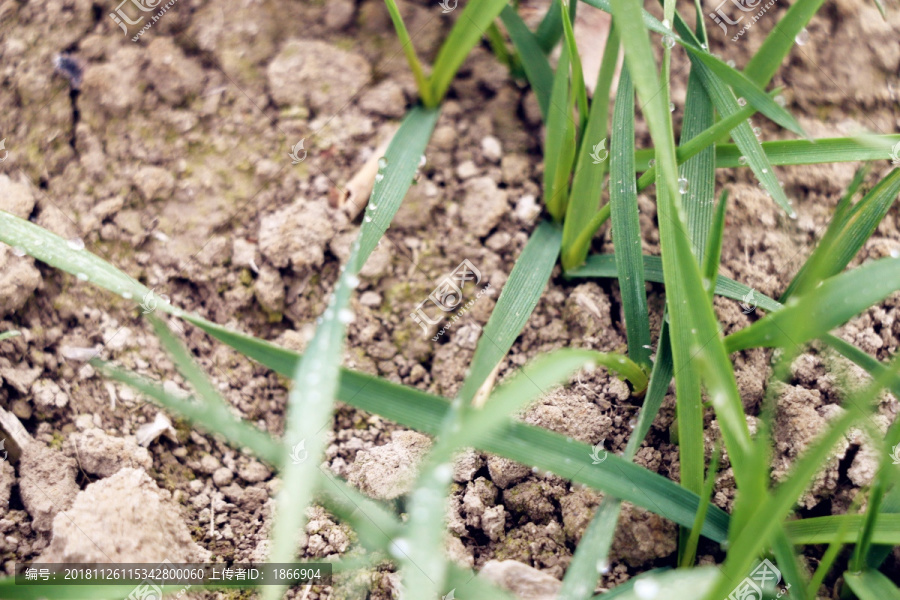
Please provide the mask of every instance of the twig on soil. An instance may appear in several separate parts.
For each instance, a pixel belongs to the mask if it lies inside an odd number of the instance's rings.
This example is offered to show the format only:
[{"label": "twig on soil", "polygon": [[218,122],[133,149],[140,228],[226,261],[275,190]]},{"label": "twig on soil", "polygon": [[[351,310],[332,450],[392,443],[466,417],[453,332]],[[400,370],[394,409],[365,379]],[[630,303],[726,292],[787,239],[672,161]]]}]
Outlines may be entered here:
[{"label": "twig on soil", "polygon": [[334,208],[342,208],[351,220],[355,219],[364,209],[373,190],[375,180],[378,170],[378,160],[386,153],[388,145],[396,132],[396,127],[390,130],[384,140],[361,168],[350,180],[343,189],[338,191],[336,196],[331,198]]}]

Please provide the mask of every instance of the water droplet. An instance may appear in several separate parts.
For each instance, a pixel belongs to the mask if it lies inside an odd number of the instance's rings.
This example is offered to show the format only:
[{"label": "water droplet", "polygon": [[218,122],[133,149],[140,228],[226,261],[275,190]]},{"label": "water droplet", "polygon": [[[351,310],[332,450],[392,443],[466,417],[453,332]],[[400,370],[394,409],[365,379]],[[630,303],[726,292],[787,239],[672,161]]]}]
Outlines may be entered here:
[{"label": "water droplet", "polygon": [[668,19],[664,19],[662,22],[663,27],[667,29],[670,29],[671,27],[670,21]]},{"label": "water droplet", "polygon": [[671,36],[667,35],[663,37],[663,45],[668,49],[669,49],[673,48],[675,44],[675,39]]},{"label": "water droplet", "polygon": [[743,97],[739,97],[736,102],[740,105],[738,106],[746,106],[746,101]]},{"label": "water droplet", "polygon": [[596,569],[598,573],[603,574],[607,574],[610,569],[610,565],[606,559],[602,559],[596,562]]},{"label": "water droplet", "polygon": [[890,255],[892,258],[896,258],[900,257],[900,249],[894,249],[890,250]]},{"label": "water droplet", "polygon": [[84,273],[79,272],[76,276],[79,280],[84,281],[88,281],[89,279],[88,275]]},{"label": "water droplet", "polygon": [[648,163],[648,166],[651,168],[655,166],[655,159],[653,159],[651,158]]},{"label": "water droplet", "polygon": [[809,34],[808,29],[804,28],[796,35],[795,40],[796,44],[801,46],[806,44],[809,40]]},{"label": "water droplet", "polygon": [[347,285],[351,288],[357,288],[360,282],[359,278],[355,275],[350,275],[347,279]]},{"label": "water droplet", "polygon": [[399,559],[406,558],[410,550],[408,541],[402,538],[396,538],[391,544],[389,550],[390,554]]},{"label": "water droplet", "polygon": [[442,463],[435,468],[435,476],[440,482],[445,483],[449,483],[452,478],[453,472],[452,466],[448,463]]},{"label": "water droplet", "polygon": [[418,166],[421,168],[422,167],[426,164],[426,156],[423,154],[420,158]]},{"label": "water droplet", "polygon": [[740,165],[746,165],[748,161],[746,156],[743,156],[743,155],[739,157],[738,161]]},{"label": "water droplet", "polygon": [[630,419],[628,424],[629,428],[629,429],[633,430],[635,428],[636,424],[636,420],[632,418],[633,419]]},{"label": "water droplet", "polygon": [[669,103],[669,108],[670,112],[674,112],[675,108],[675,104],[672,102]]},{"label": "water droplet", "polygon": [[129,300],[133,298],[133,294],[130,292],[126,291],[121,293],[123,299]]},{"label": "water droplet", "polygon": [[388,162],[386,158],[382,156],[382,157],[379,158],[377,163],[380,170],[385,169],[388,163]]},{"label": "water droplet", "polygon": [[688,192],[689,186],[689,180],[684,177],[679,177],[678,181],[679,187],[679,193],[684,194]]},{"label": "water droplet", "polygon": [[383,173],[379,172],[375,174],[375,181],[378,182],[382,181],[384,178],[384,177]]},{"label": "water droplet", "polygon": [[708,45],[705,43],[701,43],[700,46],[704,51],[707,51],[708,49]]},{"label": "water droplet", "polygon": [[368,222],[372,222],[372,217],[368,215],[367,214],[364,218],[364,221],[368,223]]},{"label": "water droplet", "polygon": [[67,244],[72,250],[79,251],[84,249],[85,245],[82,239],[77,237],[67,240]]},{"label": "water droplet", "polygon": [[769,172],[767,168],[764,168],[760,171],[764,174],[767,174]]},{"label": "water droplet", "polygon": [[637,597],[643,600],[652,600],[658,595],[660,588],[659,584],[654,580],[648,577],[649,578],[643,578],[636,581],[633,589]]},{"label": "water droplet", "polygon": [[780,94],[775,97],[775,101],[779,106],[784,107],[786,106],[787,102],[784,96]]},{"label": "water droplet", "polygon": [[43,245],[43,240],[39,239],[33,241],[34,246],[39,246]]},{"label": "water droplet", "polygon": [[352,310],[345,308],[338,311],[338,318],[341,323],[348,324],[354,321],[355,316]]},{"label": "water droplet", "polygon": [[12,251],[15,257],[22,257],[26,255],[26,254],[25,250],[19,247],[13,247]]},{"label": "water droplet", "polygon": [[369,208],[370,211],[374,211],[378,209],[378,205],[376,204],[369,204],[368,208]]},{"label": "water droplet", "polygon": [[726,63],[729,67],[734,68],[735,68],[736,64],[734,60],[729,59]]},{"label": "water droplet", "polygon": [[788,215],[791,219],[795,220],[798,218],[798,214],[794,211],[793,211],[788,214]]},{"label": "water droplet", "polygon": [[756,137],[760,137],[762,133],[762,131],[760,127],[754,127],[753,130],[753,132]]}]

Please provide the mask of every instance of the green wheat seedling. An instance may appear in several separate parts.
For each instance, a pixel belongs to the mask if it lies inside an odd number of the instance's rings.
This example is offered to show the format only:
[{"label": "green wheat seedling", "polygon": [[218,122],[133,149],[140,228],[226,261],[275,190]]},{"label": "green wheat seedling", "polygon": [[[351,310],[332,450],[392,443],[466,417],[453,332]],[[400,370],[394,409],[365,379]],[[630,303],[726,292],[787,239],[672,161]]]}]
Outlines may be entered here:
[{"label": "green wheat seedling", "polygon": [[[171,411],[271,465],[283,479],[272,527],[272,562],[292,562],[308,503],[317,502],[354,529],[368,565],[392,559],[401,571],[405,598],[433,600],[453,590],[458,598],[505,598],[509,595],[449,561],[444,551],[444,517],[454,453],[468,447],[500,455],[605,493],[566,573],[560,599],[591,599],[600,574],[609,569],[612,540],[623,500],[680,524],[677,568],[651,570],[596,598],[721,600],[731,594],[761,558],[774,558],[792,597],[812,600],[844,547],[852,547],[843,593],[863,600],[900,597],[897,587],[879,570],[894,545],[900,544],[900,472],[891,460],[890,448],[900,443],[900,422],[883,434],[868,431],[883,459],[874,482],[847,515],[791,520],[792,510],[834,445],[852,426],[870,431],[874,400],[882,389],[900,393],[899,362],[883,363],[829,332],[900,289],[900,259],[883,259],[846,270],[900,193],[900,175],[896,169],[863,193],[864,171],[853,180],[816,249],[777,301],[718,273],[728,206],[725,194],[714,200],[716,169],[749,169],[788,216],[794,212],[776,177],[774,166],[887,160],[900,135],[759,142],[746,119],[759,114],[803,138],[795,118],[766,89],[796,37],[818,10],[823,0],[797,0],[741,72],[710,54],[699,4],[696,31],[689,29],[671,0],[663,3],[663,22],[648,14],[636,0],[584,0],[613,16],[593,96],[588,98],[572,25],[578,4],[555,0],[534,33],[505,0],[468,2],[427,76],[393,0],[385,1],[418,86],[421,104],[410,111],[387,150],[366,218],[305,356],[221,326],[165,303],[158,312],[189,322],[248,357],[292,380],[284,435],[278,439],[237,418],[161,317],[150,316],[155,333],[195,393],[190,399],[169,395],[160,384],[101,361],[93,362],[103,374],[131,386]],[[549,219],[536,226],[500,294],[456,398],[445,398],[340,367],[348,311],[359,272],[394,217],[410,185],[456,71],[484,34],[498,57],[531,85],[545,122],[544,202]],[[750,436],[729,355],[750,348],[778,348],[774,378],[781,377],[790,358],[817,339],[873,376],[869,387],[846,397],[844,414],[835,419],[776,486],[769,476],[774,398],[767,394],[757,434]],[[336,399],[436,438],[401,515],[319,469],[325,444],[316,432],[330,420]],[[620,286],[627,334],[627,355],[569,348],[538,356],[492,390],[492,376],[526,325],[558,261],[569,278],[615,278]],[[625,451],[596,463],[592,447],[516,420],[515,415],[553,386],[564,384],[581,369],[601,366],[627,381],[643,405]],[[25,220],[0,212],[0,239],[42,261],[126,298],[146,298],[150,289],[86,250],[74,251],[65,240]],[[674,377],[681,481],[677,483],[633,463]],[[705,461],[703,415],[712,407],[738,489],[731,515],[710,502],[719,460]],[[24,587],[2,579],[0,593],[3,598],[114,598],[128,593],[108,586]],[[670,59],[676,46],[685,50],[692,65],[678,146],[670,113]],[[767,315],[745,328],[723,338],[712,304],[713,295],[752,302]],[[641,253],[637,192],[653,188],[659,217],[661,256]],[[655,348],[652,343],[645,285],[647,281],[665,284],[667,309]],[[726,557],[720,568],[695,566],[700,537],[722,544]],[[826,543],[829,549],[813,574],[798,560],[796,547]],[[615,253],[590,254],[591,240],[605,221],[610,220]],[[650,131],[654,148],[635,150],[637,106]],[[625,53],[614,106],[609,102],[618,58]],[[310,458],[292,461],[292,449],[302,440]],[[350,559],[334,563],[336,573],[361,567]],[[265,587],[263,598],[280,598],[284,588]],[[663,44],[663,63],[654,60],[653,43]],[[554,70],[548,57],[559,45],[561,54]]]}]

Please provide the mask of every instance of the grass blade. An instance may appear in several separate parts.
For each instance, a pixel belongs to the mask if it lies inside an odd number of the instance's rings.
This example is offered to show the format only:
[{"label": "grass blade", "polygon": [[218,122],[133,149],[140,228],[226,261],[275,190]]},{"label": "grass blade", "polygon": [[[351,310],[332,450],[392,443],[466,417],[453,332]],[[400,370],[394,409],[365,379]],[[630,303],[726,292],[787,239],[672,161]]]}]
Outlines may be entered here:
[{"label": "grass blade", "polygon": [[636,387],[646,387],[646,377],[640,367],[623,356],[583,350],[564,349],[543,356],[530,363],[492,394],[483,407],[474,407],[455,402],[443,424],[434,447],[427,458],[416,488],[410,496],[409,509],[410,552],[402,558],[405,583],[424,597],[430,598],[441,589],[446,563],[442,550],[445,507],[452,475],[451,458],[456,449],[472,445],[507,425],[509,415],[513,415],[582,368],[602,365],[630,379]]},{"label": "grass blade", "polygon": [[650,366],[650,328],[641,247],[641,238],[634,169],[634,93],[628,69],[624,68],[621,72],[613,118],[613,130],[617,133],[612,137],[610,152],[610,202],[613,239],[627,336],[628,356],[648,370]]},{"label": "grass blade", "polygon": [[761,87],[765,87],[771,80],[778,68],[794,46],[796,37],[818,11],[825,0],[799,0],[790,6],[788,10],[777,22],[766,38],[762,45],[751,58],[744,69],[744,75]]},{"label": "grass blade", "polygon": [[553,85],[546,128],[546,138],[544,148],[544,203],[554,220],[560,222],[565,214],[568,195],[568,181],[575,155],[575,124],[572,113],[572,98],[569,88],[569,57],[567,47],[564,46],[558,63]]},{"label": "grass blade", "polygon": [[439,109],[432,110],[416,107],[409,111],[385,152],[385,168],[379,170],[384,178],[375,186],[365,214],[372,220],[364,223],[360,230],[359,245],[359,256],[360,264],[364,264],[390,225],[412,183],[414,177],[440,113]]},{"label": "grass blade", "polygon": [[226,404],[201,402],[169,394],[158,384],[100,360],[95,359],[90,363],[106,376],[129,386],[197,426],[211,433],[220,435],[236,446],[248,449],[255,455],[274,467],[278,467],[283,459],[281,446],[275,439],[234,415]]},{"label": "grass blade", "polygon": [[466,5],[440,49],[434,63],[430,80],[433,101],[435,106],[442,101],[459,68],[471,51],[503,9],[508,4],[508,0],[480,0]]},{"label": "grass blade", "polygon": [[[576,600],[589,597],[600,571],[609,567],[609,556],[621,507],[621,499],[606,494],[583,534],[565,574],[559,597],[566,600]],[[624,459],[632,460],[641,445],[658,413],[669,387],[673,374],[673,362],[667,324],[664,319],[658,344],[659,352],[653,368],[644,402],[638,416],[637,422],[623,454]]]},{"label": "grass blade", "polygon": [[[782,304],[757,292],[744,284],[720,275],[716,278],[715,294],[740,301],[747,300],[749,295],[758,308],[768,311],[776,311],[782,308]],[[566,274],[567,278],[593,277],[604,278],[616,278],[618,273],[614,254],[595,254],[589,256],[584,266]],[[661,258],[657,256],[643,255],[645,280],[656,283],[664,283],[664,277]]]},{"label": "grass blade", "polygon": [[[731,133],[734,140],[740,149],[757,178],[780,206],[790,215],[795,214],[778,180],[749,123],[743,122],[734,128]],[[726,118],[740,111],[740,106],[733,93],[706,62],[694,52],[689,55],[692,66],[692,73],[696,71],[716,108],[721,115]],[[675,24],[679,33],[687,39],[691,39],[695,46],[699,46],[696,39],[681,17],[676,15]],[[762,106],[757,103],[756,107],[762,111]],[[741,93],[748,93],[745,89]],[[767,97],[768,101],[773,102]]]},{"label": "grass blade", "polygon": [[587,96],[583,75],[583,69],[579,54],[571,21],[569,17],[568,9],[569,3],[577,4],[577,0],[562,0],[560,9],[563,25],[564,37],[570,58],[571,70],[572,91],[577,102],[579,117],[579,131],[583,135],[589,112]]},{"label": "grass blade", "polygon": [[[689,186],[684,200],[687,225],[693,245],[694,251],[699,261],[703,262],[706,243],[713,217],[712,211],[715,187],[715,137],[708,145],[694,156],[686,160],[681,168],[681,177]],[[681,147],[684,148],[691,140],[703,135],[714,126],[714,109],[698,75],[692,72],[688,82],[686,102],[681,134]]]},{"label": "grass blade", "polygon": [[[785,530],[792,543],[798,545],[804,545],[827,544],[833,542],[843,544],[851,544],[857,542],[859,529],[863,526],[865,515],[861,514],[845,514],[822,517],[817,517],[788,521],[785,525]],[[894,546],[900,545],[900,514],[881,514],[873,530],[873,543]]]},{"label": "grass blade", "polygon": [[425,75],[424,71],[395,0],[384,0],[392,21],[400,43],[416,82],[420,97],[425,106],[429,107],[433,107],[437,104],[432,94],[432,89]]},{"label": "grass blade", "polygon": [[[700,536],[700,530],[705,519],[708,503],[703,502],[699,509],[682,553],[680,564],[681,568],[690,568],[693,564]],[[719,466],[720,449],[716,448],[711,460],[707,473],[706,480],[701,495],[701,499],[710,499],[713,493]]]},{"label": "grass blade", "polygon": [[587,125],[578,156],[563,228],[562,257],[563,268],[567,270],[582,264],[587,256],[594,233],[608,217],[609,204],[598,210],[597,206],[601,199],[603,181],[607,166],[608,150],[606,149],[609,93],[618,57],[619,42],[617,29],[612,25],[598,76]]},{"label": "grass blade", "polygon": [[[705,281],[713,282],[717,280],[726,219],[727,199],[727,190],[723,190],[716,208],[716,211],[708,237],[707,248],[703,256],[704,265],[703,272]],[[716,293],[716,288],[710,284],[709,289],[710,294]]]},{"label": "grass blade", "polygon": [[873,304],[883,299],[900,287],[900,259],[887,258],[876,261],[826,280],[822,285],[801,296],[797,296],[784,308],[767,316],[748,327],[729,336],[725,340],[729,352],[755,347],[781,347],[792,348],[824,334],[847,321]]},{"label": "grass blade", "polygon": [[850,572],[844,573],[844,579],[850,589],[861,600],[900,600],[900,589],[883,574],[875,570],[869,570],[858,573]]},{"label": "grass blade", "polygon": [[530,86],[534,92],[545,124],[547,119],[554,76],[553,72],[537,37],[532,33],[512,6],[506,5],[500,13],[500,17],[517,51]]},{"label": "grass blade", "polygon": [[[724,136],[729,134],[732,129],[752,116],[757,112],[753,106],[747,106],[730,116],[719,120],[703,131],[697,134],[683,145],[676,148],[677,163],[682,164],[698,154]],[[656,167],[648,165],[653,156],[654,150],[637,150],[635,156],[636,170],[643,173],[638,182],[638,191],[644,190],[655,181]],[[693,127],[690,122],[691,116],[686,113],[682,131],[683,136],[686,129]]]},{"label": "grass blade", "polygon": [[[350,257],[332,295],[329,306],[293,376],[293,385],[288,397],[283,445],[284,459],[280,473],[282,485],[277,495],[269,561],[273,563],[294,562],[297,551],[297,537],[305,526],[307,518],[305,508],[314,500],[310,482],[318,481],[319,466],[327,444],[321,430],[330,428],[332,411],[337,393],[342,350],[348,320],[345,316],[352,292],[358,283],[357,274],[361,267],[358,239],[352,248]],[[288,586],[273,585],[263,587],[262,600],[279,600]],[[298,447],[305,449],[304,458],[298,459],[296,451]]]},{"label": "grass blade", "polygon": [[[863,391],[850,398],[844,406],[845,412],[831,421],[830,426],[811,444],[794,464],[788,476],[778,487],[773,494],[768,494],[765,500],[760,502],[751,518],[745,522],[753,522],[755,527],[745,527],[731,544],[724,566],[723,575],[712,592],[707,596],[708,600],[717,600],[729,592],[741,579],[753,560],[768,542],[772,535],[781,529],[782,522],[835,446],[851,426],[871,414],[874,402],[883,386],[884,380],[876,380]],[[889,371],[895,375],[900,365],[900,360],[895,360]]]},{"label": "grass blade", "polygon": [[883,179],[861,200],[850,208],[848,202],[841,205],[848,208],[837,213],[825,233],[821,241],[788,286],[780,300],[784,302],[794,294],[801,294],[813,288],[822,280],[841,272],[856,255],[888,213],[900,190],[900,169],[895,169]]},{"label": "grass blade", "polygon": [[541,295],[559,255],[561,240],[561,232],[558,226],[544,222],[535,230],[514,266],[479,341],[467,376],[458,395],[463,404],[468,404],[496,366],[507,353],[529,318]]},{"label": "grass blade", "polygon": [[[764,142],[760,144],[771,165],[782,166],[884,160],[890,160],[891,144],[900,141],[900,135],[885,135],[866,138],[823,138],[811,140],[795,140]],[[744,154],[736,144],[718,144],[716,151],[716,168],[731,168],[748,166],[739,159]],[[640,173],[649,169],[649,162],[654,156],[654,149],[644,149],[636,151],[636,168]],[[747,111],[746,106],[741,111]],[[877,144],[871,142],[877,140]]]},{"label": "grass blade", "polygon": [[[693,57],[698,59],[724,84],[732,87],[735,93],[745,98],[748,104],[752,105],[761,113],[782,127],[805,138],[807,136],[800,125],[789,112],[778,104],[762,89],[740,72],[728,66],[724,62],[701,49],[686,43],[683,45]],[[676,19],[676,27],[681,31],[677,24],[679,19]]]},{"label": "grass blade", "polygon": [[[559,8],[560,0],[551,0],[548,10],[538,28],[535,35],[544,54],[549,54],[559,41],[563,35],[563,30],[562,17]],[[574,21],[577,7],[577,2],[571,2],[569,5],[569,15],[571,20]]]}]

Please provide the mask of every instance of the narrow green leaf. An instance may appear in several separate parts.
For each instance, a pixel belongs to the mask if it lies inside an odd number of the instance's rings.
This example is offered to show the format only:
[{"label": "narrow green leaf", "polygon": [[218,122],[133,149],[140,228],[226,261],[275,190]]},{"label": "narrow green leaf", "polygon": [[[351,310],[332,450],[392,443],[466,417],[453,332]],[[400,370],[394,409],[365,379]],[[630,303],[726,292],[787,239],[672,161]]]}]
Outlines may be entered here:
[{"label": "narrow green leaf", "polygon": [[839,214],[832,220],[821,241],[788,286],[780,300],[784,302],[794,294],[801,294],[813,288],[822,280],[841,272],[857,254],[887,214],[900,192],[900,169],[895,169],[883,179],[859,202]]},{"label": "narrow green leaf", "polygon": [[[777,311],[783,306],[776,301],[755,291],[750,287],[726,277],[719,275],[716,280],[715,293],[728,298],[745,301],[756,304],[760,308],[767,311]],[[566,278],[616,278],[618,273],[614,254],[595,254],[589,256],[584,266],[566,274]],[[645,280],[656,283],[664,283],[664,279],[661,258],[657,256],[643,255]]]},{"label": "narrow green leaf", "polygon": [[221,435],[233,445],[247,449],[258,457],[274,467],[278,467],[283,460],[281,445],[270,436],[237,417],[225,406],[217,403],[201,402],[192,399],[175,396],[164,391],[161,385],[94,358],[90,363],[104,375],[129,386],[202,429],[212,433]]},{"label": "narrow green leaf", "polygon": [[[724,62],[705,51],[686,43],[683,45],[693,57],[698,59],[723,83],[733,88],[735,93],[745,98],[747,103],[753,105],[760,112],[779,125],[805,138],[806,134],[794,117],[783,107],[778,104],[758,86],[738,71],[728,66]],[[676,28],[681,32],[676,18]]]},{"label": "narrow green leaf", "polygon": [[[681,176],[688,188],[683,200],[685,207],[686,221],[695,253],[699,261],[703,261],[710,228],[713,222],[713,204],[715,188],[715,137],[708,145],[694,156],[687,159],[681,167]],[[714,109],[698,75],[692,72],[688,81],[686,103],[681,132],[681,147],[685,148],[690,141],[708,132],[714,125]]]},{"label": "narrow green leaf", "polygon": [[553,86],[546,129],[546,138],[544,146],[544,205],[557,222],[562,220],[565,213],[568,194],[568,180],[575,154],[574,137],[575,124],[573,120],[571,95],[569,90],[568,71],[569,59],[567,47],[564,46],[558,63]]},{"label": "narrow green leaf", "polygon": [[618,32],[615,27],[611,26],[599,72],[589,115],[587,128],[582,140],[574,175],[564,223],[562,249],[562,267],[567,270],[582,264],[589,251],[591,239],[609,215],[609,204],[597,209],[602,196],[603,181],[607,166],[608,151],[606,147],[608,132],[607,125],[610,89],[618,60],[619,43]]},{"label": "narrow green leaf", "polygon": [[860,600],[900,600],[900,591],[894,583],[879,571],[873,570],[867,570],[859,573],[849,571],[844,573],[844,579],[848,586]]},{"label": "narrow green leaf", "polygon": [[[708,503],[703,502],[698,511],[683,551],[680,566],[687,569],[693,565],[700,536],[700,530],[705,519]],[[716,448],[707,471],[706,480],[700,497],[704,500],[710,498],[713,493],[719,466],[720,449]]]},{"label": "narrow green leaf", "polygon": [[413,74],[421,98],[425,106],[433,107],[437,104],[432,94],[432,89],[424,73],[422,66],[397,5],[395,0],[384,0],[408,63]]},{"label": "narrow green leaf", "polygon": [[900,421],[895,421],[888,429],[883,441],[883,449],[874,480],[870,487],[863,526],[860,530],[859,537],[850,561],[850,569],[856,571],[864,570],[873,542],[874,531],[881,516],[881,505],[890,486],[898,477],[893,467],[894,457],[890,449],[900,446]]},{"label": "narrow green leaf", "polygon": [[[863,525],[866,516],[859,514],[846,514],[830,516],[809,518],[789,521],[785,523],[785,530],[791,542],[797,545],[804,545],[827,544],[833,542],[844,544],[851,544],[857,541],[858,531]],[[882,514],[878,520],[873,530],[873,543],[894,546],[900,545],[900,514]]]},{"label": "narrow green leaf", "polygon": [[[286,410],[282,468],[280,474],[282,485],[277,495],[269,561],[273,563],[294,562],[297,552],[297,539],[306,526],[307,514],[304,509],[313,501],[313,489],[310,483],[318,481],[319,468],[327,443],[321,431],[329,427],[337,391],[346,328],[348,307],[352,291],[358,283],[358,273],[362,265],[359,255],[359,242],[354,242],[349,259],[332,295],[328,306],[303,357],[296,368]],[[272,585],[263,587],[262,600],[279,600],[288,586]],[[364,223],[359,238],[364,235],[370,223]]]},{"label": "narrow green leaf", "polygon": [[825,0],[798,0],[793,3],[785,14],[779,18],[761,46],[752,57],[744,69],[744,75],[761,87],[765,87],[771,80],[778,68],[794,46],[796,37],[818,11]]},{"label": "narrow green leaf", "polygon": [[21,332],[14,330],[10,330],[0,334],[0,341],[10,339],[21,335]]},{"label": "narrow green leaf", "polygon": [[579,117],[579,131],[583,135],[589,112],[586,87],[584,82],[583,69],[579,54],[571,21],[567,10],[569,3],[576,4],[578,0],[562,0],[560,10],[562,17],[564,36],[570,58],[571,70],[572,91],[577,102]]},{"label": "narrow green leaf", "polygon": [[[537,39],[544,54],[549,54],[563,36],[563,28],[562,19],[559,8],[560,0],[551,0],[548,10],[538,27],[536,34]],[[577,2],[571,2],[569,6],[569,14],[572,21],[574,21],[577,7]]]},{"label": "narrow green leaf", "polygon": [[[565,574],[559,598],[569,600],[576,600],[589,597],[600,571],[609,567],[609,556],[621,508],[621,499],[606,494],[583,534]],[[659,340],[659,351],[653,369],[643,405],[639,412],[637,422],[623,454],[624,459],[632,460],[641,445],[658,413],[669,387],[673,374],[673,363],[667,323],[664,319]]]},{"label": "narrow green leaf", "polygon": [[430,80],[434,107],[442,101],[459,68],[492,23],[508,3],[508,0],[480,0],[466,5],[440,49],[434,63]]},{"label": "narrow green leaf", "polygon": [[882,300],[900,287],[900,259],[887,258],[876,261],[828,279],[816,288],[801,296],[796,296],[782,309],[767,316],[748,327],[729,336],[725,340],[729,352],[755,347],[781,347],[790,348],[801,345],[824,334],[847,321],[873,304]]},{"label": "narrow green leaf", "polygon": [[[760,146],[772,165],[780,166],[886,160],[890,160],[890,143],[900,142],[900,134],[899,135],[873,136],[869,139],[855,138],[823,138],[811,140],[795,140],[764,142]],[[739,159],[744,154],[736,144],[718,144],[716,150],[716,168],[730,168],[749,166]],[[650,170],[649,162],[654,156],[654,149],[644,149],[636,151],[636,171],[643,172]],[[718,128],[723,123],[730,124],[747,120],[743,112],[724,118],[714,127]],[[869,142],[873,137],[885,143],[876,145]],[[687,145],[679,150],[678,159],[683,160],[682,153],[687,149]],[[741,111],[748,111],[746,106]]]},{"label": "narrow green leaf", "polygon": [[[712,282],[717,280],[725,226],[727,203],[727,190],[723,190],[718,203],[708,238],[707,247],[703,259],[704,263],[703,274],[706,281]],[[710,284],[710,294],[715,293],[715,288]]]},{"label": "narrow green leaf", "polygon": [[478,343],[469,372],[458,395],[463,404],[468,404],[496,366],[507,353],[529,318],[541,295],[559,255],[561,240],[561,232],[558,226],[544,222],[534,232],[516,262]]},{"label": "narrow green leaf", "polygon": [[[676,569],[657,574],[639,576],[629,590],[625,593],[615,596],[616,600],[645,600],[658,597],[668,600],[696,600],[713,588],[719,573],[716,567],[709,566],[687,569]],[[601,600],[605,599],[607,595],[601,595]]]},{"label": "narrow green leaf", "polygon": [[650,369],[650,327],[643,267],[639,213],[635,183],[634,158],[634,94],[630,76],[627,68],[622,68],[613,116],[613,134],[610,151],[610,199],[612,230],[626,330],[629,356],[636,362]]},{"label": "narrow green leaf", "polygon": [[[682,164],[705,149],[730,132],[736,126],[745,121],[756,113],[756,109],[751,106],[746,106],[729,117],[721,119],[702,132],[698,134],[676,149],[677,163]],[[638,192],[644,190],[655,181],[656,167],[649,164],[653,158],[654,150],[637,150],[635,154],[636,171],[643,172],[638,181]],[[685,126],[691,125],[686,121],[682,128],[683,136],[685,131]],[[691,117],[686,114],[686,119]]]},{"label": "narrow green leaf", "polygon": [[[505,425],[509,416],[517,413],[554,386],[559,385],[580,368],[585,367],[603,366],[632,384],[637,395],[647,389],[648,379],[641,367],[625,356],[614,353],[606,353],[589,350],[561,349],[541,356],[525,365],[522,370],[492,393],[483,407],[464,410],[460,431],[448,442],[450,451],[477,444],[478,440]],[[442,460],[447,459],[450,455],[438,457]]]},{"label": "narrow green leaf", "polygon": [[385,168],[380,169],[383,177],[375,186],[367,207],[366,216],[372,221],[364,220],[359,239],[359,259],[363,265],[390,225],[412,183],[429,140],[440,113],[439,109],[432,110],[416,107],[409,111],[392,139],[384,156]]},{"label": "narrow green leaf", "polygon": [[[780,206],[789,214],[795,214],[778,180],[749,123],[743,122],[732,130],[732,136],[757,178]],[[734,94],[722,81],[719,74],[694,52],[689,55],[692,66],[692,73],[696,71],[712,101],[721,115],[726,118],[740,111],[740,105]],[[675,24],[678,31],[684,38],[693,40],[695,47],[699,45],[690,30],[681,17],[676,15]],[[756,102],[756,107],[762,111],[762,106]],[[740,93],[748,93],[745,89]]]},{"label": "narrow green leaf", "polygon": [[510,415],[514,415],[555,386],[565,382],[571,375],[581,368],[601,365],[630,379],[638,390],[646,387],[646,376],[640,367],[624,356],[584,350],[564,349],[540,357],[531,362],[493,393],[482,408],[455,403],[443,424],[435,444],[421,469],[416,488],[410,495],[408,524],[410,552],[401,561],[404,567],[404,581],[424,597],[432,597],[441,587],[441,581],[446,567],[442,551],[445,505],[451,482],[450,460],[457,449],[474,445],[486,437],[505,428]]},{"label": "narrow green leaf", "polygon": [[554,77],[553,71],[537,38],[527,27],[513,7],[507,4],[502,10],[500,17],[517,51],[530,86],[535,94],[544,122],[547,120]]}]

